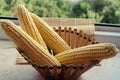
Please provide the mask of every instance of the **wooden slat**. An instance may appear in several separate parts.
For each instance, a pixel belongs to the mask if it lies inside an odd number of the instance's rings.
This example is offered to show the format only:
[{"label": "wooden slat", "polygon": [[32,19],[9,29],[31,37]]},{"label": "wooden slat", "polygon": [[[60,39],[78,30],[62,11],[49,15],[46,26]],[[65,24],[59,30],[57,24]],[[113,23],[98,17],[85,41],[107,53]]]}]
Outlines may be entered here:
[{"label": "wooden slat", "polygon": [[75,48],[79,47],[79,40],[80,38],[78,34],[76,37],[76,39],[75,46],[76,44]]},{"label": "wooden slat", "polygon": [[82,45],[83,40],[84,36],[83,32],[80,30],[79,33],[79,38],[80,36],[79,41],[79,47],[83,46]]},{"label": "wooden slat", "polygon": [[66,42],[67,40],[67,36],[66,38],[67,34],[67,29],[68,28],[64,27],[64,38],[63,38]]},{"label": "wooden slat", "polygon": [[19,53],[16,60],[16,64],[28,64],[28,63]]},{"label": "wooden slat", "polygon": [[92,36],[91,34],[90,38],[90,42],[87,43],[88,45],[93,43],[95,39],[93,34]]},{"label": "wooden slat", "polygon": [[74,47],[72,48],[75,48],[77,40],[76,41],[77,35],[76,36],[77,32],[77,29],[74,29],[73,36],[73,43]]},{"label": "wooden slat", "polygon": [[61,27],[58,27],[58,33],[61,37],[62,36],[61,33]]},{"label": "wooden slat", "polygon": [[67,42],[70,47],[70,38],[71,32],[71,28],[69,28],[68,33],[68,38]]},{"label": "wooden slat", "polygon": [[82,47],[83,46],[87,45],[89,36],[84,33],[84,39],[82,43]]}]

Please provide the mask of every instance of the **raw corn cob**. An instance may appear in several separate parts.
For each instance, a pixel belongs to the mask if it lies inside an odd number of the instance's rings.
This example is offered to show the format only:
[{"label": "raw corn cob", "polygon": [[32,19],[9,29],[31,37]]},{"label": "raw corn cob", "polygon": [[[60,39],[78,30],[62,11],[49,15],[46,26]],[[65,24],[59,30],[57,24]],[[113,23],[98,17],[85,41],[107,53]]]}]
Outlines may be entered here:
[{"label": "raw corn cob", "polygon": [[34,23],[32,18],[28,11],[23,5],[19,5],[17,8],[17,14],[18,20],[23,30],[27,33],[34,39],[42,46],[47,50],[47,47],[40,34],[35,24]]},{"label": "raw corn cob", "polygon": [[70,50],[70,48],[68,44],[53,30],[46,22],[36,15],[32,13],[31,14],[31,15],[33,19],[34,23],[35,21],[36,26],[38,29],[41,35],[45,41],[49,48],[50,48],[54,51],[52,52],[55,52],[55,54],[68,50]]},{"label": "raw corn cob", "polygon": [[100,43],[98,44],[90,45],[82,47],[77,48],[72,50],[73,49],[65,51],[56,55],[55,58],[62,64],[68,64],[66,65],[75,64],[73,65],[78,64],[86,64],[91,62],[94,61],[99,60],[97,61],[108,58],[115,56],[118,52],[118,49],[115,47],[116,46],[110,43]]},{"label": "raw corn cob", "polygon": [[38,65],[46,65],[51,66],[55,65],[59,65],[61,64],[57,61],[58,60],[53,57],[55,56],[53,56],[38,43],[26,33],[21,29],[16,26],[15,24],[10,21],[6,20],[4,20],[0,21],[3,31],[8,35],[8,36],[17,46],[21,50],[25,53],[22,53]]}]

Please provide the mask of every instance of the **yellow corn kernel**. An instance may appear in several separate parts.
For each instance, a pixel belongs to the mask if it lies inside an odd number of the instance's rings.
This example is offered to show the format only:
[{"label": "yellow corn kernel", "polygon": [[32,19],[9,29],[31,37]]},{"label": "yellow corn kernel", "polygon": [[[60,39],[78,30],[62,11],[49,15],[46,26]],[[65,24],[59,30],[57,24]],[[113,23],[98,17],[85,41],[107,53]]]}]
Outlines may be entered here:
[{"label": "yellow corn kernel", "polygon": [[118,52],[119,51],[116,47],[116,46],[110,43],[100,43],[98,44],[90,45],[82,47],[81,47],[74,49],[68,50],[60,53],[55,56],[56,59],[62,64],[68,64],[66,65],[73,64],[86,64],[96,60],[100,60],[108,58],[115,56]]},{"label": "yellow corn kernel", "polygon": [[7,20],[4,20],[0,21],[3,31],[8,35],[8,37],[18,46],[16,47],[20,47],[18,48],[23,51],[25,56],[26,56],[30,59],[35,63],[38,65],[46,65],[51,66],[56,65],[60,65],[59,61],[56,61],[58,60],[53,57],[55,56],[53,56],[38,43],[26,33],[21,29],[16,26],[15,24],[10,21]]},{"label": "yellow corn kernel", "polygon": [[17,12],[18,20],[23,30],[27,33],[34,39],[42,46],[47,50],[47,47],[39,32],[34,22],[33,21],[33,20],[27,9],[22,5],[19,5],[17,8]]},{"label": "yellow corn kernel", "polygon": [[54,51],[52,52],[55,52],[55,54],[68,50],[70,50],[71,49],[67,43],[52,29],[45,21],[36,15],[32,13],[31,14],[31,15],[35,24],[36,24],[36,26],[38,29],[41,35],[45,41],[49,48],[50,48]]}]

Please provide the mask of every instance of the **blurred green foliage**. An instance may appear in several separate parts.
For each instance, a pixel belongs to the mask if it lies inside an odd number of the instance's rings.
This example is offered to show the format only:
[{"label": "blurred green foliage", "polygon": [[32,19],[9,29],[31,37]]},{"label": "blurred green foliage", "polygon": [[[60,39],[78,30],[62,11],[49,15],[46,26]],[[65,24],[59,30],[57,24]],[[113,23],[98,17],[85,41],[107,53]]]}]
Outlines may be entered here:
[{"label": "blurred green foliage", "polygon": [[120,23],[120,0],[113,0],[115,1],[111,0],[78,0],[76,3],[75,0],[5,0],[1,0],[0,5],[0,16],[15,16],[15,10],[16,6],[20,4],[24,4],[28,10],[36,14],[41,17],[51,17],[68,18],[93,18],[96,22],[109,23]]}]

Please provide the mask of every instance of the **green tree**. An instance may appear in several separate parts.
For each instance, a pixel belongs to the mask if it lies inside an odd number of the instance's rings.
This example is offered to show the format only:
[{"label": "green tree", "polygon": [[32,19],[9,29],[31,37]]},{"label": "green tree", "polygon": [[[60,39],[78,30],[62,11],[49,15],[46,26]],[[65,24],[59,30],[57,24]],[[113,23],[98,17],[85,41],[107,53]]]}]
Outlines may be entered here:
[{"label": "green tree", "polygon": [[114,0],[116,1],[110,0],[79,0],[78,3],[79,4],[73,5],[69,4],[68,0],[1,0],[0,7],[0,15],[3,16],[9,16],[14,15],[14,10],[18,4],[24,4],[28,10],[36,14],[41,17],[65,17],[72,18],[70,17],[83,18],[94,18],[96,22],[111,23],[120,23],[120,0]]},{"label": "green tree", "polygon": [[97,22],[101,22],[101,21],[104,16],[102,16],[106,13],[102,11],[105,9],[104,8],[109,6],[110,4],[111,6],[111,1],[107,0],[85,0],[85,2],[89,3],[91,7],[91,10],[95,13],[95,17],[94,18]]},{"label": "green tree", "polygon": [[[36,1],[33,5],[33,12],[34,12],[38,15],[42,17],[49,17],[56,16],[56,14],[54,13],[56,6],[56,5],[55,1],[46,0],[42,1],[40,0],[36,0]],[[49,3],[49,4],[48,5],[48,3]],[[35,6],[35,7],[34,8],[34,6]]]},{"label": "green tree", "polygon": [[5,14],[2,13],[6,13],[6,12],[4,8],[6,5],[4,1],[5,0],[1,0],[0,5],[0,15],[4,16],[3,15]]},{"label": "green tree", "polygon": [[111,5],[109,6],[104,8],[103,15],[104,16],[102,20],[101,21],[101,22],[108,23],[115,23],[116,21],[116,10],[115,6]]},{"label": "green tree", "polygon": [[87,16],[88,11],[90,8],[89,4],[82,1],[80,1],[77,5],[73,6],[72,11],[73,18],[74,17],[79,17],[77,18],[81,17],[84,18],[88,18],[88,14]]}]

